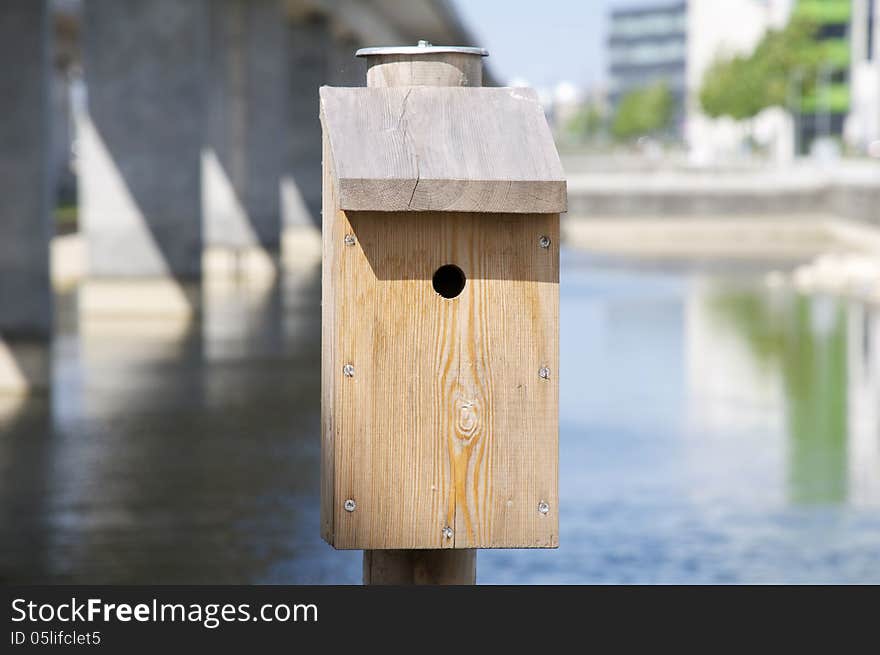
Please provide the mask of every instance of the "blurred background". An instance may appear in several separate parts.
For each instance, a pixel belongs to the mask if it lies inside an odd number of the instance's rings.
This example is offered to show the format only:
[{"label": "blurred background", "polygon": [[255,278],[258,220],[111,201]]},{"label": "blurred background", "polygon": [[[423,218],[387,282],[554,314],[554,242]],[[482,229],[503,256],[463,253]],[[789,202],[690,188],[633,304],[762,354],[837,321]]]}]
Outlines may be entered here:
[{"label": "blurred background", "polygon": [[359,583],[361,553],[334,551],[319,538],[320,188],[321,143],[317,99],[318,85],[363,86],[366,73],[353,51],[362,46],[431,42],[486,47],[489,84],[534,86],[541,96],[568,175],[570,212],[562,218],[560,457],[560,548],[556,551],[483,551],[478,560],[479,583],[599,583],[880,582],[880,0],[407,0],[4,0],[0,6],[0,568],[0,583]]}]

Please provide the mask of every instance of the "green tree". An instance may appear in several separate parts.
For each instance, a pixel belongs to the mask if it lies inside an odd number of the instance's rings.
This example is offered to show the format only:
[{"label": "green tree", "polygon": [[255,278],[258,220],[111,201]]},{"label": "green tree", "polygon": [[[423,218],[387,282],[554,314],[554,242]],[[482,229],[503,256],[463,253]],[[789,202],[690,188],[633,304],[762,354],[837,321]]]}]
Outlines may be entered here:
[{"label": "green tree", "polygon": [[668,85],[664,82],[659,82],[649,86],[632,90],[622,97],[614,117],[611,128],[612,134],[619,139],[628,139],[639,136],[660,133],[669,127],[672,117],[674,105],[674,99]]},{"label": "green tree", "polygon": [[795,17],[784,29],[768,31],[749,56],[719,57],[707,70],[703,78],[699,96],[701,107],[706,114],[714,118],[728,116],[740,120],[752,118],[765,108],[786,105],[788,101],[791,81],[796,74],[806,84],[803,93],[809,93],[816,77],[820,64],[827,59],[826,46],[815,40],[817,26],[811,19]]},{"label": "green tree", "polygon": [[584,142],[595,137],[602,131],[604,119],[602,113],[593,103],[582,107],[567,121],[564,127],[564,133],[567,138],[575,142]]},{"label": "green tree", "polygon": [[750,58],[734,57],[730,59],[718,59],[709,67],[700,91],[700,101],[704,112],[714,118],[726,115],[738,120],[750,118],[760,112],[765,106],[765,96],[763,72]]}]

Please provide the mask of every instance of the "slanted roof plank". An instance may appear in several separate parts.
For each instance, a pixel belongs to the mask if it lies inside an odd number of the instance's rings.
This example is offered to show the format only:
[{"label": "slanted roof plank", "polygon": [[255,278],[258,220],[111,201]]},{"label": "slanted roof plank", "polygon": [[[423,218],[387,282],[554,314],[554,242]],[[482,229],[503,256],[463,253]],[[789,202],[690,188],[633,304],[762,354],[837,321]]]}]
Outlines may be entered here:
[{"label": "slanted roof plank", "polygon": [[566,210],[566,187],[563,171],[542,109],[533,90],[514,88],[408,87],[375,88],[321,88],[321,117],[329,138],[332,166],[341,209],[352,211],[438,211],[528,213],[558,213]]}]

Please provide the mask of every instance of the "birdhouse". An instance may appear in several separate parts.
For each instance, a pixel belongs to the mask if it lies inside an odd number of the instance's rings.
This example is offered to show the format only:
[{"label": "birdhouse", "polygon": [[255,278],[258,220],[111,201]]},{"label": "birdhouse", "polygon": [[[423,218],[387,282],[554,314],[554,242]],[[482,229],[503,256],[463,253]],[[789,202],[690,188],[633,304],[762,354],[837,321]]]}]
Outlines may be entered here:
[{"label": "birdhouse", "polygon": [[320,88],[320,109],[323,131],[322,446],[322,536],[334,547],[347,549],[550,548],[558,546],[558,336],[559,214],[566,209],[566,180],[537,94],[526,88],[481,88],[483,49],[422,46],[367,49],[367,88]]}]

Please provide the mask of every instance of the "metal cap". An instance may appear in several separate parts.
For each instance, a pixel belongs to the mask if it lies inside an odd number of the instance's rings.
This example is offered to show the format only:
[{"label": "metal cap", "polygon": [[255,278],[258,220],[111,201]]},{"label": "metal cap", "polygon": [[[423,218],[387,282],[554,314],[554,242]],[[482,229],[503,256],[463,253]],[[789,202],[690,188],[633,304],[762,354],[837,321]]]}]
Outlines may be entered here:
[{"label": "metal cap", "polygon": [[421,40],[414,46],[388,46],[360,48],[356,53],[356,57],[363,57],[387,55],[416,55],[423,54],[456,53],[475,55],[485,57],[489,54],[487,50],[478,47],[456,46],[436,46],[427,41]]}]

